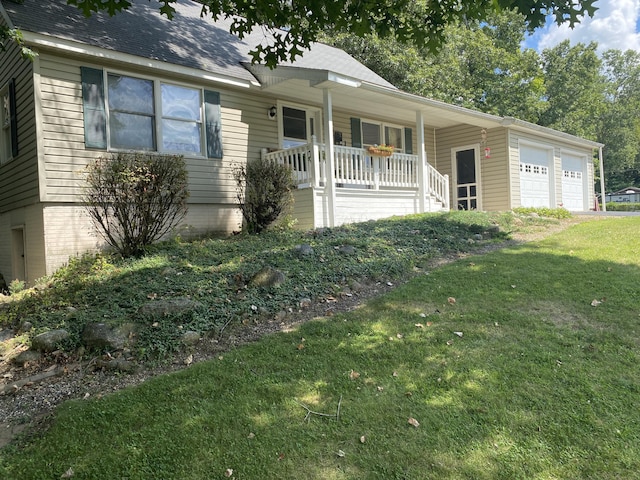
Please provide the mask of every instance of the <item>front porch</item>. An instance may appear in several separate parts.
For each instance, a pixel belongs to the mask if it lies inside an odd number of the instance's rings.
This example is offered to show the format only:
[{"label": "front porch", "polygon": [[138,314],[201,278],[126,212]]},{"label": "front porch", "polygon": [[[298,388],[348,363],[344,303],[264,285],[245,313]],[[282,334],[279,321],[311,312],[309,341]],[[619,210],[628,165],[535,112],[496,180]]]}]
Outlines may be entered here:
[{"label": "front porch", "polygon": [[[291,166],[298,188],[295,194],[294,214],[301,228],[315,228],[383,218],[398,215],[449,210],[449,177],[441,174],[427,162],[420,162],[420,156],[403,153],[394,153],[389,156],[373,155],[365,148],[335,145],[328,151],[326,145],[318,142],[314,139],[310,143],[292,148],[263,153],[263,159]],[[333,168],[328,167],[333,162]]]}]

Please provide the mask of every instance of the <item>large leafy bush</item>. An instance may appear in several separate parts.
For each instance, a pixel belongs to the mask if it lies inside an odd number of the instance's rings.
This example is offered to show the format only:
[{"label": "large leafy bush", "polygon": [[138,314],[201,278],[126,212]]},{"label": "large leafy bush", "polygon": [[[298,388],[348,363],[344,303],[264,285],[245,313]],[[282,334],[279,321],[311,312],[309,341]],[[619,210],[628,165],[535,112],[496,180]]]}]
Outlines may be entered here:
[{"label": "large leafy bush", "polygon": [[85,178],[87,185],[84,198],[87,211],[98,231],[108,244],[123,256],[136,256],[142,254],[146,247],[170,232],[183,219],[187,212],[188,189],[185,162],[181,156],[159,155],[144,153],[119,153],[109,156],[101,157],[88,165],[85,172]]}]

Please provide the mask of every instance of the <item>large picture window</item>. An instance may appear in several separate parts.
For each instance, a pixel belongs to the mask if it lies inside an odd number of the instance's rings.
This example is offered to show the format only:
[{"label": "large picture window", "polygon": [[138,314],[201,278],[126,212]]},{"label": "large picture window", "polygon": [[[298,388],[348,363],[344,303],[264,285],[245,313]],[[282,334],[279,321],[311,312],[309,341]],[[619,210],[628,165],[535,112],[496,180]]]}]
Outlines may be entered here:
[{"label": "large picture window", "polygon": [[396,151],[404,151],[404,131],[402,127],[400,127],[362,120],[361,125],[362,145],[369,146],[384,144],[393,146]]},{"label": "large picture window", "polygon": [[85,131],[85,144],[87,148],[155,151],[216,158],[222,158],[220,94],[216,92],[109,72],[105,75],[103,70],[81,67]]}]

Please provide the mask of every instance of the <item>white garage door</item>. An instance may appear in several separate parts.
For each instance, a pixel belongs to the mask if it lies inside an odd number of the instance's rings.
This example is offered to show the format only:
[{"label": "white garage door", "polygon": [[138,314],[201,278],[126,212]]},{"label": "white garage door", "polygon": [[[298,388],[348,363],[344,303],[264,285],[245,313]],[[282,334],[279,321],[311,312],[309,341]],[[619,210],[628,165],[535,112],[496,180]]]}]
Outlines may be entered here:
[{"label": "white garage door", "polygon": [[519,150],[520,152],[520,175],[521,197],[521,206],[526,207],[551,207],[550,194],[550,175],[549,164],[550,150],[547,149],[521,145]]},{"label": "white garage door", "polygon": [[571,211],[581,211],[585,210],[584,168],[585,162],[584,157],[563,154],[562,159],[562,168],[563,172],[562,179],[562,199],[563,207]]}]

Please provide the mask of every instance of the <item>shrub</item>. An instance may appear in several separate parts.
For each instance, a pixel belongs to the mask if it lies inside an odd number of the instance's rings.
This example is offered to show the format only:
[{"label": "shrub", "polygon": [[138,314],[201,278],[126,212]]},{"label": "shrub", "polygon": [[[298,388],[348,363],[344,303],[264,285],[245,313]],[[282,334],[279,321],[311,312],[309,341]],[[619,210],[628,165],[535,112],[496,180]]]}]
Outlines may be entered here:
[{"label": "shrub", "polygon": [[540,216],[543,217],[559,219],[569,218],[572,217],[571,212],[563,208],[534,207],[518,207],[513,209],[514,212],[518,214],[524,215],[532,213],[536,213]]},{"label": "shrub", "polygon": [[292,191],[295,187],[291,167],[272,161],[260,159],[247,162],[246,166],[240,166],[233,172],[236,183],[238,204],[242,212],[246,228],[249,233],[260,233],[272,224],[291,207],[293,200]]},{"label": "shrub", "polygon": [[118,153],[107,157],[99,158],[87,166],[85,174],[87,185],[84,197],[86,209],[98,232],[117,252],[126,257],[141,255],[146,247],[170,232],[186,216],[188,192],[186,167],[182,156],[158,155],[143,153]]},{"label": "shrub", "polygon": [[606,207],[608,211],[640,211],[640,203],[623,203],[607,202]]}]

